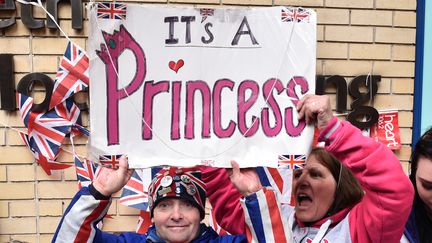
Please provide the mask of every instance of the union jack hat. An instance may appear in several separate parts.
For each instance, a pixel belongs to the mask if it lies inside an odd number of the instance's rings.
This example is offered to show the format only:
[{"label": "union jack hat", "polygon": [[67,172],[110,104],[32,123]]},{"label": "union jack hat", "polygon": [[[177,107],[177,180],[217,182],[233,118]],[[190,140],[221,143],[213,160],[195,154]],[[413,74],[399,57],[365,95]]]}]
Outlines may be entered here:
[{"label": "union jack hat", "polygon": [[205,213],[205,207],[206,195],[205,184],[201,179],[201,171],[196,167],[189,168],[173,167],[165,167],[156,174],[149,186],[148,193],[148,203],[152,218],[153,216],[153,211],[159,202],[166,198],[180,198],[188,201],[200,210],[201,221],[204,217]]}]

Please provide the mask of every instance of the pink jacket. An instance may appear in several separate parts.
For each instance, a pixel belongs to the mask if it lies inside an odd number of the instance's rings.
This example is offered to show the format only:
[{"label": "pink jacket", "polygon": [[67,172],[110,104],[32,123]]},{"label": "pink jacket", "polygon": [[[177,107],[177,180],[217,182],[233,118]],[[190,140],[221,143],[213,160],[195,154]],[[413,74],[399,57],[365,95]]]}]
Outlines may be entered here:
[{"label": "pink jacket", "polygon": [[[351,242],[399,242],[404,230],[405,223],[408,217],[411,208],[414,192],[412,185],[404,173],[400,164],[393,152],[380,143],[376,143],[373,139],[363,136],[359,130],[347,122],[339,122],[335,117],[330,124],[321,132],[319,140],[325,142],[325,148],[351,170],[360,183],[366,194],[360,202],[351,209],[345,209],[332,216],[333,222],[329,229],[349,229],[349,232],[344,232],[351,238]],[[213,207],[216,219],[223,228],[232,233],[238,234],[245,232],[245,223],[241,206],[238,200],[241,196],[230,182],[228,175],[224,169],[207,168],[203,172],[203,179],[206,183],[208,197]],[[305,227],[301,222],[296,222],[292,228],[293,232],[297,232],[294,227]],[[311,227],[319,227],[327,220],[323,219]],[[339,224],[348,224],[348,227],[343,227]],[[289,214],[282,217],[288,218]]]}]

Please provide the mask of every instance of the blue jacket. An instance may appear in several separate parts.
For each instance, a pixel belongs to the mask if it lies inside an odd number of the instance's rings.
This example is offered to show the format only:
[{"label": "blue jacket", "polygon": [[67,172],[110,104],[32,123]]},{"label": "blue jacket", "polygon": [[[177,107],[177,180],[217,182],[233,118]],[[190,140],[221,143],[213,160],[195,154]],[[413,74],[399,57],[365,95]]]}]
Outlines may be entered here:
[{"label": "blue jacket", "polygon": [[[144,235],[131,232],[125,233],[118,235],[111,234],[100,231],[100,234],[96,236],[93,242],[139,242],[164,243],[164,241],[156,234],[156,230],[154,226],[151,226],[146,234]],[[233,242],[236,243],[247,242],[245,237],[243,235],[239,235],[231,236],[232,235],[219,236],[212,228],[205,225],[206,224],[201,224],[200,233],[198,238],[194,239],[191,243],[199,243],[203,242],[210,243],[229,243]]]},{"label": "blue jacket", "polygon": [[[164,241],[156,234],[156,230],[154,226],[150,227],[146,235],[129,232],[118,235],[103,232],[95,226],[104,218],[111,202],[110,200],[97,200],[90,193],[87,187],[83,187],[73,198],[58,226],[52,242],[63,242],[67,243],[74,242],[130,242],[138,242],[163,243]],[[226,243],[230,242],[239,243],[247,242],[245,235],[229,235],[219,236],[211,227],[201,224],[199,237],[195,239],[190,243],[198,243],[202,242],[211,243]]]}]

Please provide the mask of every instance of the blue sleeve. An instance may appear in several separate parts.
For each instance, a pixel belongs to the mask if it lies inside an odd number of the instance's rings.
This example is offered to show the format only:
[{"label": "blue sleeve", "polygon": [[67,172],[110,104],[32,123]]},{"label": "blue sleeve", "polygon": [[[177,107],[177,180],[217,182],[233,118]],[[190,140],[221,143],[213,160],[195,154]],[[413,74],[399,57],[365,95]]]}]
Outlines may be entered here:
[{"label": "blue sleeve", "polygon": [[91,195],[87,187],[83,187],[74,197],[65,212],[58,226],[54,236],[51,242],[63,242],[67,243],[74,242],[135,242],[141,239],[145,239],[145,236],[134,233],[125,233],[121,235],[116,235],[102,232],[97,226],[97,225],[103,218],[106,214],[111,203],[110,200],[96,200],[93,195]]}]

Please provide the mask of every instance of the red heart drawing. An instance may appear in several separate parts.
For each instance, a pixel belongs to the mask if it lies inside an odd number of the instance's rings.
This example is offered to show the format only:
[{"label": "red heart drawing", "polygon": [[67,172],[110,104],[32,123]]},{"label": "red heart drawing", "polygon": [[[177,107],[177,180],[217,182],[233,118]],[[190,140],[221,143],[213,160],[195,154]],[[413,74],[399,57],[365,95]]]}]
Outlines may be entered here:
[{"label": "red heart drawing", "polygon": [[171,61],[170,60],[168,67],[169,65],[169,68],[177,73],[180,68],[184,65],[184,63],[183,59],[179,59],[177,62]]}]

